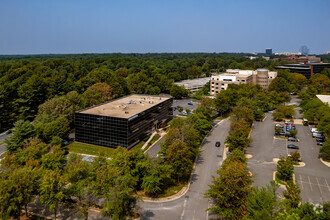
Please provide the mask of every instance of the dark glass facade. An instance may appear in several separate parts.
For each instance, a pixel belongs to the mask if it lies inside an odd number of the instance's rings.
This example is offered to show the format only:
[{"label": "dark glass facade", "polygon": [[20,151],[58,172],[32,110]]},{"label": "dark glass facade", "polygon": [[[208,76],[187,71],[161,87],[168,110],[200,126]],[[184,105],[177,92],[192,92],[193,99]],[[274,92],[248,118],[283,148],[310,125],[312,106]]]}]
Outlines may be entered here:
[{"label": "dark glass facade", "polygon": [[173,111],[171,107],[174,99],[170,98],[129,118],[121,118],[115,117],[81,113],[82,110],[75,113],[75,139],[80,142],[110,147],[115,147],[120,146],[128,148],[132,147],[147,135],[151,133],[153,129],[158,128],[160,124],[172,118],[173,116]]},{"label": "dark glass facade", "polygon": [[311,74],[320,73],[325,68],[330,68],[330,63],[322,63],[316,64],[286,64],[282,66],[277,66],[274,68],[279,69],[289,69],[291,73],[292,72],[299,73],[303,75],[308,79],[313,75]]}]

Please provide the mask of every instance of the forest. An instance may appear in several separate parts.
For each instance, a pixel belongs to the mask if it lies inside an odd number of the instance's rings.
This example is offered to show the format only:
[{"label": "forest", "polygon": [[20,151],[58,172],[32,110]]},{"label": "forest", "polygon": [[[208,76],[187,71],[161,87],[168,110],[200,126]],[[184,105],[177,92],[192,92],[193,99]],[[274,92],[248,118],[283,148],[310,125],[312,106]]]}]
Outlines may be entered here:
[{"label": "forest", "polygon": [[[224,71],[227,68],[254,69],[264,67],[272,69],[281,62],[267,61],[261,58],[254,60],[246,59],[247,54],[208,54],[198,53],[168,54],[87,54],[65,55],[6,56],[0,56],[0,133],[13,127],[13,123],[18,120],[27,120],[32,121],[38,113],[38,107],[48,100],[58,96],[62,96],[74,91],[80,95],[86,92],[87,88],[97,83],[105,83],[110,86],[114,98],[126,95],[131,93],[148,94],[170,93],[173,83],[180,80],[205,76],[209,76],[211,73]],[[86,107],[82,105],[78,107]]]}]

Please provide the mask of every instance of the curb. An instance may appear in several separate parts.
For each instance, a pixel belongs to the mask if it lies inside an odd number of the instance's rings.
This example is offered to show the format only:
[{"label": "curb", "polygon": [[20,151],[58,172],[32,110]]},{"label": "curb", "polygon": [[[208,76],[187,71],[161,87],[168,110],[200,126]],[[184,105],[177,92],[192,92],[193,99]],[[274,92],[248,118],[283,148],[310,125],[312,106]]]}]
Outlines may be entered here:
[{"label": "curb", "polygon": [[320,160],[324,165],[325,165],[329,167],[330,167],[330,162],[328,162],[324,161],[321,157]]},{"label": "curb", "polygon": [[[144,202],[157,203],[169,202],[180,198],[186,194],[189,189],[191,184],[191,180],[193,175],[193,173],[192,171],[189,178],[189,182],[177,193],[171,196],[163,198],[155,198],[143,197],[140,199]],[[206,138],[209,134],[209,133],[213,131],[214,127],[214,125],[212,128],[207,135],[206,135],[201,143],[201,145],[203,144]],[[199,156],[198,155],[195,159],[193,167],[193,170],[195,170],[197,160]],[[223,157],[224,159],[225,151],[226,147],[224,145],[224,150]],[[226,120],[224,119],[220,121],[219,122]],[[149,148],[148,149],[149,151]]]}]

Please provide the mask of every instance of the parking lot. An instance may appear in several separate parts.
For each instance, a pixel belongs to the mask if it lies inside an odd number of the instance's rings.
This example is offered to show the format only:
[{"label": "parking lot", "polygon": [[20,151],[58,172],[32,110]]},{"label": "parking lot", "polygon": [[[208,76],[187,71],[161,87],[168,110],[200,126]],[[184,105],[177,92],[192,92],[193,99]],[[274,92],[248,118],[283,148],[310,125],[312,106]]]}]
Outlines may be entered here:
[{"label": "parking lot", "polygon": [[300,142],[289,142],[285,139],[274,139],[274,123],[271,114],[267,113],[264,122],[255,122],[251,137],[252,142],[245,152],[254,156],[248,160],[248,167],[251,172],[256,175],[253,177],[254,185],[261,186],[269,183],[273,178],[273,172],[276,171],[276,165],[273,161],[273,158],[285,157],[292,151],[296,151],[293,149],[288,149],[286,145],[291,144],[299,146],[299,151],[302,160],[306,165],[303,167],[295,167],[296,183],[300,186],[303,202],[309,202],[315,204],[330,200],[330,168],[323,164],[318,158],[320,146],[317,146],[316,142],[312,135],[308,126],[304,126],[300,124],[295,124],[298,131],[297,137]]},{"label": "parking lot", "polygon": [[[197,102],[193,102],[192,99],[182,99],[178,100],[173,100],[173,107],[175,107],[179,106],[183,107],[184,110],[189,109],[191,110],[191,112],[195,110],[199,105],[199,103]],[[181,113],[177,110],[176,109],[173,113],[175,117],[176,116],[180,114]],[[190,103],[193,105],[188,105],[188,103]]]}]

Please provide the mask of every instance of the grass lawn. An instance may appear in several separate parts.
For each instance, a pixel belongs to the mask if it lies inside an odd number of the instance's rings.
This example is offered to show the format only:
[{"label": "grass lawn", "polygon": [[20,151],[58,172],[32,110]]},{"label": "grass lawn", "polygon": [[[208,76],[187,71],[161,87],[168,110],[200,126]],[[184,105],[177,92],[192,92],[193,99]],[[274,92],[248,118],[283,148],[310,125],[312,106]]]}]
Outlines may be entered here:
[{"label": "grass lawn", "polygon": [[[132,150],[137,150],[142,148],[142,147],[150,137],[152,135],[148,135],[147,137],[143,139],[144,140],[140,142],[131,149]],[[150,146],[157,141],[160,137],[160,135],[156,134],[148,144],[143,150],[144,153],[149,147]]]},{"label": "grass lawn", "polygon": [[97,156],[100,152],[104,152],[107,156],[111,156],[111,155],[115,149],[113,148],[104,147],[95,145],[78,142],[74,142],[68,145],[67,146],[69,150],[69,152],[76,153],[87,154],[91,155],[95,155]]}]

